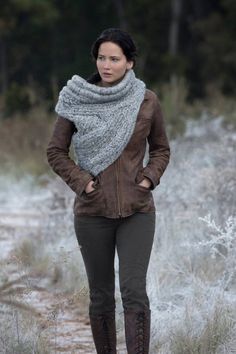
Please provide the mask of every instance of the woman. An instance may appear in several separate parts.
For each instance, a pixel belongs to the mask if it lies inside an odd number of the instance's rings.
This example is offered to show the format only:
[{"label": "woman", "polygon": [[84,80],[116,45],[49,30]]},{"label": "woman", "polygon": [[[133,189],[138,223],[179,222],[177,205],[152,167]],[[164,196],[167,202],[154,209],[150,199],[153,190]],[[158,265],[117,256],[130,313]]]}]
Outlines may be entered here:
[{"label": "woman", "polygon": [[[155,93],[146,89],[144,82],[136,78],[133,70],[136,56],[136,47],[129,34],[119,29],[110,28],[102,32],[92,47],[92,55],[96,62],[97,72],[87,81],[75,74],[61,92],[55,109],[58,115],[50,142],[47,149],[48,161],[52,168],[69,186],[76,194],[74,206],[74,222],[76,234],[87,273],[90,293],[89,316],[94,342],[98,353],[116,353],[115,297],[114,299],[115,284],[114,263],[115,249],[117,249],[119,261],[119,281],[124,314],[125,331],[127,350],[129,354],[148,353],[149,349],[151,314],[146,288],[146,275],[152,247],[155,228],[155,207],[151,191],[158,185],[161,177],[169,161],[170,150],[159,102]],[[149,144],[149,160],[145,168],[143,164],[147,140]],[[68,156],[71,141],[73,141],[76,163]]]}]

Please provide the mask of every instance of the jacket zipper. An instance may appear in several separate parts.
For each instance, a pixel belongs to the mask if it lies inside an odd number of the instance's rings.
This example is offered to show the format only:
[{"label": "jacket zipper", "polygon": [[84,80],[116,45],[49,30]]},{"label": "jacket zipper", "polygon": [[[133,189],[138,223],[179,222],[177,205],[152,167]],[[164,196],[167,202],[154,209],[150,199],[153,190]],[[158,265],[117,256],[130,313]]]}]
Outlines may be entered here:
[{"label": "jacket zipper", "polygon": [[121,208],[120,198],[119,191],[119,160],[120,160],[118,157],[116,165],[116,169],[117,185],[117,197],[118,209],[118,213],[120,219],[122,217]]}]

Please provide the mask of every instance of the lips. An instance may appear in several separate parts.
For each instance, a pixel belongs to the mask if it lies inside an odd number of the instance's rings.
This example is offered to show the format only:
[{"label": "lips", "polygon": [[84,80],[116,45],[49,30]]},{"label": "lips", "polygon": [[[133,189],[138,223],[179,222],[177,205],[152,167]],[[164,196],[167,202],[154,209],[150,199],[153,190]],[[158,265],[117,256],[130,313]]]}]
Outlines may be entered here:
[{"label": "lips", "polygon": [[103,73],[103,76],[108,77],[109,77],[113,74],[107,73]]}]

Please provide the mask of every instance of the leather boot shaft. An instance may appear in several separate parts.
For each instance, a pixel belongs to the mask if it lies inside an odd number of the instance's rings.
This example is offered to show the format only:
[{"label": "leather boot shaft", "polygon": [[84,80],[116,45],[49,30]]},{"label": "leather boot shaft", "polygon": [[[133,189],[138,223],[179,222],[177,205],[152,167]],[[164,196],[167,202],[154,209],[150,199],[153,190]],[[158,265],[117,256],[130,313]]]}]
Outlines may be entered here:
[{"label": "leather boot shaft", "polygon": [[127,349],[128,354],[149,354],[150,331],[151,317],[151,313],[150,309],[146,309],[141,311],[129,310],[124,310],[125,330],[126,341]]},{"label": "leather boot shaft", "polygon": [[115,354],[117,353],[116,346],[116,332],[115,313],[113,312],[111,313],[106,313],[98,315],[89,315],[90,319],[90,323],[93,337],[95,346],[96,348],[97,354]]}]

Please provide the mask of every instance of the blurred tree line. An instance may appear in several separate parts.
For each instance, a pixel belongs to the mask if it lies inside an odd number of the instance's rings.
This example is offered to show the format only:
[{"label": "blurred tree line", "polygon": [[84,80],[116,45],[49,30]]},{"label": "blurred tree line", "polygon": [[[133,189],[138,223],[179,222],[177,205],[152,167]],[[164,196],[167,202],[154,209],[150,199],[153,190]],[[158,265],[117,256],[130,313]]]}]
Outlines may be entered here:
[{"label": "blurred tree line", "polygon": [[0,86],[1,104],[9,115],[18,110],[24,111],[37,104],[46,102],[51,110],[56,102],[59,90],[73,74],[78,74],[86,78],[96,69],[90,55],[90,46],[103,29],[110,27],[119,27],[129,31],[134,38],[139,50],[139,58],[137,68],[137,75],[144,79],[149,87],[156,87],[167,82],[175,84],[181,77],[187,82],[188,92],[187,98],[190,102],[195,99],[204,98],[209,92],[213,88],[228,96],[233,96],[236,92],[236,0],[228,0],[114,0],[110,1],[106,0],[10,0],[1,2],[0,15]]}]

